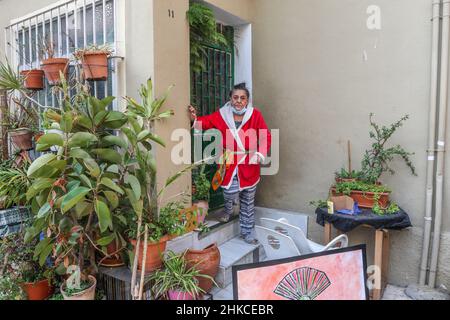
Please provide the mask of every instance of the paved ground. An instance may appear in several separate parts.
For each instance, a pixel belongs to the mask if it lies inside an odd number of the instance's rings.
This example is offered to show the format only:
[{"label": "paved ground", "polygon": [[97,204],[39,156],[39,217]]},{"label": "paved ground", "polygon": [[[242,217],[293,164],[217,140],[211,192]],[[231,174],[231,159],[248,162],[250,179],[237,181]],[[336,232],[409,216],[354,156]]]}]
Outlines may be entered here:
[{"label": "paved ground", "polygon": [[[405,294],[405,288],[394,286],[392,285],[388,285],[386,289],[382,300],[413,300]],[[233,298],[233,286],[231,285],[225,289],[222,289],[216,288],[211,292],[213,295],[214,300],[232,300]]]}]

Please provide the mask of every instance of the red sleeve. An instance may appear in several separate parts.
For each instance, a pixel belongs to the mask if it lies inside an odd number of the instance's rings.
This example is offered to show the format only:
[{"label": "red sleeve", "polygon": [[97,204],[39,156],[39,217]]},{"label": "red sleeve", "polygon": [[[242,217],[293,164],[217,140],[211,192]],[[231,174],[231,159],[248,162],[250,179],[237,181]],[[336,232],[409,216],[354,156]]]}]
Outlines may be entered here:
[{"label": "red sleeve", "polygon": [[214,112],[214,114],[203,116],[197,117],[197,119],[194,123],[194,125],[193,127],[198,130],[202,130],[204,131],[212,129],[217,128],[217,127],[214,120],[215,120],[216,115]]}]

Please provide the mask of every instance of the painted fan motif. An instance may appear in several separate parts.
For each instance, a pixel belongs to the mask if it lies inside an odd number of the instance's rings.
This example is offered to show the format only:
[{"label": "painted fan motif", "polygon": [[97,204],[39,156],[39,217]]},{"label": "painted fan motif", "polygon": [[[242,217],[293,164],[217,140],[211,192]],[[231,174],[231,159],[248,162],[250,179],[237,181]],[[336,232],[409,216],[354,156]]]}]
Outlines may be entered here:
[{"label": "painted fan motif", "polygon": [[278,285],[274,292],[278,295],[290,300],[314,300],[328,288],[331,284],[331,282],[325,273],[319,270],[307,267],[303,267],[295,270],[286,275],[282,281]]}]

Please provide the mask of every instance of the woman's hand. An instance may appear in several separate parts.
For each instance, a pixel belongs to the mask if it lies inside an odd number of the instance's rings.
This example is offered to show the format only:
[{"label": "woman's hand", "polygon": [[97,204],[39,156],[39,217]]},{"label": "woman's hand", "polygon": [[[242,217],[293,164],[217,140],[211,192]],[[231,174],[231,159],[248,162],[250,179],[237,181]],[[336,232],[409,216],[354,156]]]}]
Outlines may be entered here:
[{"label": "woman's hand", "polygon": [[195,121],[197,118],[197,112],[196,108],[191,105],[188,108],[190,114],[191,120],[191,121]]}]

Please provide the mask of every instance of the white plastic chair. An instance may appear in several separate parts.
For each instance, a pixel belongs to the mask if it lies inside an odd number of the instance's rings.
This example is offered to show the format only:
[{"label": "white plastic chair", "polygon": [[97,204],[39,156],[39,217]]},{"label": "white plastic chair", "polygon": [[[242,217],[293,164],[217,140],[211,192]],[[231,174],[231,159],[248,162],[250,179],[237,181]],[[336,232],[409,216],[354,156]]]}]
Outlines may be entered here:
[{"label": "white plastic chair", "polygon": [[300,228],[289,224],[285,219],[275,220],[266,218],[262,218],[261,221],[262,227],[272,230],[286,236],[290,237],[296,245],[298,249],[302,255],[326,251],[341,248],[346,248],[348,245],[348,237],[345,235],[340,235],[325,246],[318,244],[308,239]]},{"label": "white plastic chair", "polygon": [[263,246],[268,260],[275,260],[298,256],[301,256],[300,252],[292,239],[288,236],[286,236],[273,230],[259,226],[256,226],[256,236],[259,241]]}]

